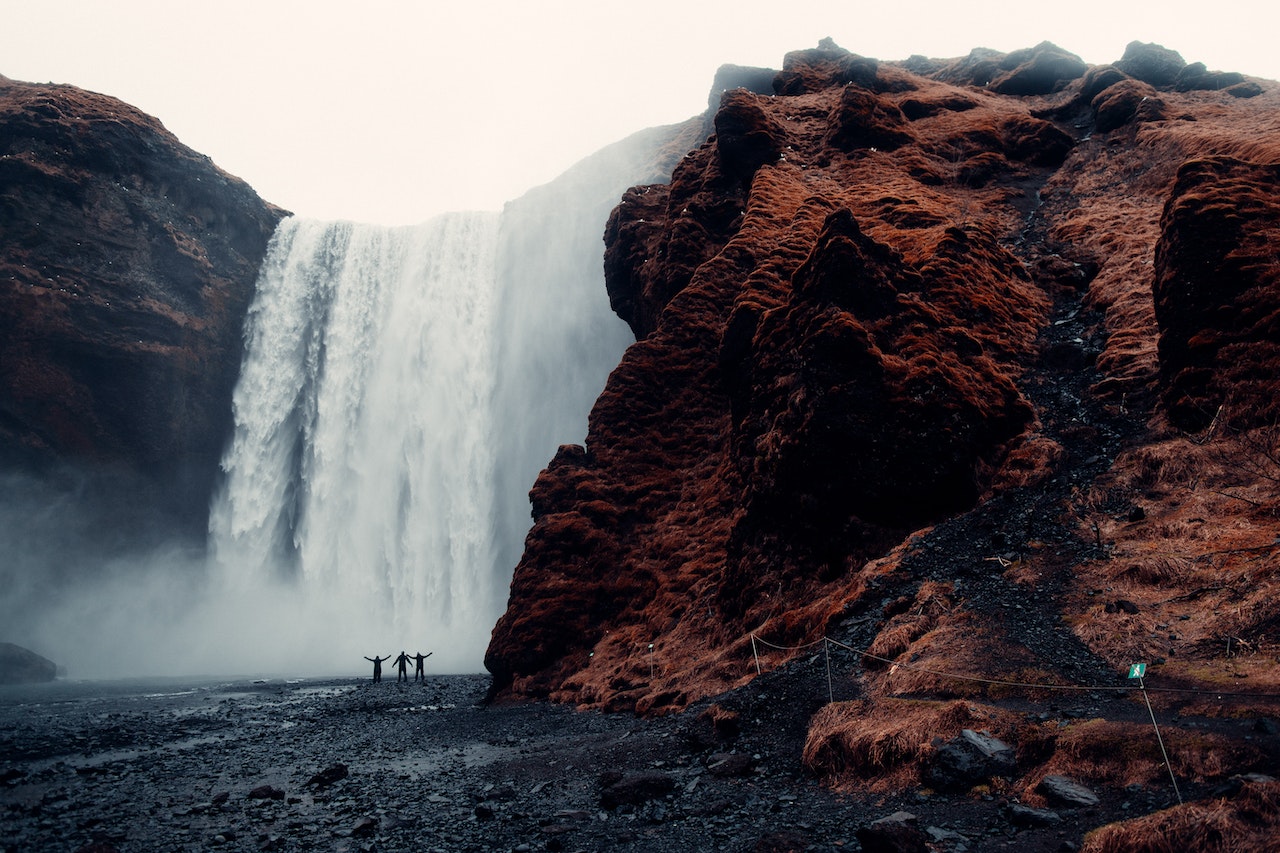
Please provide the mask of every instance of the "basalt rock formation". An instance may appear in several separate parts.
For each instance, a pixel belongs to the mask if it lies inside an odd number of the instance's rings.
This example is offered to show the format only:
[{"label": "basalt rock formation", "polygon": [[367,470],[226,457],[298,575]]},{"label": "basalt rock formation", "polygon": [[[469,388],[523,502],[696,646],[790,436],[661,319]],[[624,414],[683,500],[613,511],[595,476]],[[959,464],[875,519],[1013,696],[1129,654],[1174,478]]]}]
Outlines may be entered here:
[{"label": "basalt rock formation", "polygon": [[[605,267],[612,304],[637,335],[592,412],[586,446],[563,446],[531,490],[534,524],[486,658],[497,698],[537,697],[652,715],[684,709],[837,647],[847,658],[834,682],[857,701],[835,702],[813,718],[806,763],[836,786],[923,784],[933,736],[955,737],[978,721],[1009,719],[995,734],[1021,746],[1005,790],[1042,806],[1041,778],[1079,772],[1084,754],[1120,756],[1009,717],[977,700],[1046,695],[1017,684],[1120,688],[1129,662],[1150,661],[1165,683],[1212,691],[1227,669],[1254,680],[1242,707],[1197,713],[1267,715],[1266,688],[1280,684],[1274,661],[1280,503],[1276,393],[1280,371],[1276,185],[1280,160],[1280,85],[1203,68],[1160,46],[1134,42],[1116,64],[1091,67],[1052,43],[1005,55],[980,49],[961,59],[878,62],[826,43],[787,55],[768,95],[742,87],[723,92],[706,143],[686,155],[666,184],[631,188],[607,225]],[[1155,784],[1155,769],[1096,769],[1094,775]],[[1236,768],[1256,768],[1263,755],[1251,746],[1233,755]],[[1103,719],[1091,734],[1120,735]]]},{"label": "basalt rock formation", "polygon": [[200,535],[220,452],[230,429],[230,396],[239,368],[243,321],[266,245],[283,212],[262,201],[251,188],[183,145],[156,120],[115,99],[69,86],[27,84],[0,77],[0,362],[0,460],[6,470],[94,472],[133,484],[151,508]]}]

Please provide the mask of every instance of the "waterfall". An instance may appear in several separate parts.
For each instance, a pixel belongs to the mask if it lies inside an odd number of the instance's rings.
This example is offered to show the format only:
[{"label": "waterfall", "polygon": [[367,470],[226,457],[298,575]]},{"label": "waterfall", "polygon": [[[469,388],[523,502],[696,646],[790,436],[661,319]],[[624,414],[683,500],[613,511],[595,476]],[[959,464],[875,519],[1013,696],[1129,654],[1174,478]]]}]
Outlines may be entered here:
[{"label": "waterfall", "polygon": [[596,154],[553,182],[509,203],[501,213],[446,213],[419,226],[395,228],[286,219],[272,240],[246,325],[246,353],[234,398],[235,433],[223,461],[224,483],[211,508],[210,541],[215,599],[245,603],[221,609],[239,639],[238,657],[256,654],[259,665],[350,670],[365,655],[433,650],[434,671],[477,672],[530,524],[528,490],[559,444],[584,440],[588,410],[632,337],[609,308],[602,273],[602,236],[608,213],[626,186],[663,177],[655,155],[679,128],[651,130]]},{"label": "waterfall", "polygon": [[448,637],[474,647],[487,633],[500,600],[493,573],[494,363],[494,309],[497,214],[447,214],[416,227],[395,229],[291,219],[281,224],[270,246],[246,329],[247,353],[233,403],[237,431],[224,461],[225,485],[211,512],[211,549],[226,584],[250,592],[265,582],[296,584],[305,594],[293,603],[340,602],[347,612],[331,614],[338,624],[315,624],[317,630],[346,632],[371,655],[403,648],[426,649]]}]

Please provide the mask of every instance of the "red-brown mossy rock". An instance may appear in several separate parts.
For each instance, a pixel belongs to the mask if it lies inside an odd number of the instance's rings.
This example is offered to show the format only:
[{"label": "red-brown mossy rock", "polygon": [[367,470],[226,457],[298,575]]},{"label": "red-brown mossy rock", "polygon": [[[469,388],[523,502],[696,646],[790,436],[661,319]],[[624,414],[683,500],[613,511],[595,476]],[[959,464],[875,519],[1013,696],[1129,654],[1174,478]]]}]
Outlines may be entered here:
[{"label": "red-brown mossy rock", "polygon": [[[637,335],[591,412],[585,448],[557,458],[534,487],[534,523],[487,657],[498,693],[650,713],[670,712],[755,678],[752,636],[783,647],[803,647],[857,615],[873,615],[863,647],[884,632],[884,650],[986,673],[983,655],[996,648],[1016,672],[1048,673],[1042,652],[961,601],[926,629],[881,613],[883,598],[914,600],[925,578],[900,571],[916,531],[965,525],[1039,493],[999,500],[1004,489],[1060,489],[1116,437],[1091,395],[1106,395],[1107,417],[1143,419],[1158,375],[1151,261],[1160,232],[1159,221],[1180,164],[1211,153],[1267,163],[1274,88],[1250,102],[1215,92],[1159,92],[1182,120],[1131,122],[1115,133],[1091,133],[1089,103],[1115,87],[1146,86],[1114,68],[1067,81],[1054,95],[1008,96],[986,88],[1006,55],[987,51],[949,62],[870,65],[830,46],[789,59],[795,94],[726,93],[717,132],[681,159],[667,185],[632,188],[609,219],[604,266],[610,296]],[[902,666],[862,672],[866,690],[921,689],[936,695],[962,690]],[[1061,567],[1037,558],[1000,583],[1037,583]],[[1052,300],[1082,301],[1054,326],[1045,328]],[[759,658],[775,668],[796,654],[772,649]],[[1021,533],[1000,529],[1000,549],[1021,547]],[[866,127],[891,131],[888,143],[861,135]],[[1073,380],[1071,396],[1056,393],[1065,376]],[[1057,523],[1052,508],[1036,524]]]},{"label": "red-brown mossy rock", "polygon": [[777,95],[794,96],[818,92],[837,86],[851,85],[873,91],[900,90],[908,86],[902,77],[892,74],[883,78],[880,73],[880,64],[877,60],[852,54],[828,38],[822,40],[817,48],[790,52],[784,57],[783,70],[777,74],[773,84]]},{"label": "red-brown mossy rock", "polygon": [[990,89],[1001,94],[1023,96],[1048,94],[1059,90],[1069,82],[1082,76],[1088,67],[1081,58],[1049,42],[1044,42],[1036,47],[1009,53],[998,65],[1000,72],[989,84]]},{"label": "red-brown mossy rock", "polygon": [[950,306],[947,292],[932,300],[924,276],[893,250],[863,235],[849,210],[838,210],[827,218],[812,254],[795,274],[790,303],[761,317],[748,358],[726,367],[732,386],[743,387],[734,374],[751,375],[748,401],[732,401],[743,416],[735,431],[735,445],[748,487],[746,524],[772,530],[808,530],[820,539],[843,536],[852,518],[893,526],[911,526],[972,503],[980,488],[979,471],[1030,419],[1030,409],[1007,377],[984,354],[983,345],[940,307],[964,314],[974,305],[967,301]]},{"label": "red-brown mossy rock", "polygon": [[[670,300],[687,285],[698,267],[718,254],[741,224],[752,174],[762,163],[747,168],[743,151],[726,159],[718,136],[702,147],[696,156],[685,157],[675,169],[670,184],[636,187],[627,191],[606,224],[604,270],[611,307],[632,329],[638,339],[645,339],[657,328],[658,318]],[[770,138],[777,129],[773,119],[764,120],[756,105],[768,102],[741,89],[724,96],[732,112],[761,116],[761,132]],[[736,144],[748,148],[752,146],[741,137]],[[726,165],[743,171],[726,172]],[[737,119],[728,123],[742,128]]]},{"label": "red-brown mossy rock", "polygon": [[1130,78],[1122,71],[1112,65],[1090,67],[1082,77],[1077,98],[1087,104],[1093,101],[1095,97],[1107,88]]},{"label": "red-brown mossy rock", "polygon": [[1075,144],[1072,137],[1048,121],[1030,116],[1018,116],[1003,121],[999,124],[998,131],[1004,152],[1011,159],[1039,166],[1059,166]]},{"label": "red-brown mossy rock", "polygon": [[864,148],[874,148],[891,151],[911,142],[914,138],[906,117],[894,102],[861,88],[851,86],[845,88],[829,119],[829,130],[825,143],[834,149],[849,152]]},{"label": "red-brown mossy rock", "polygon": [[899,107],[904,115],[911,121],[938,115],[945,112],[963,112],[977,107],[978,103],[971,97],[957,93],[950,93],[939,97],[908,97],[899,102]]},{"label": "red-brown mossy rock", "polygon": [[742,88],[725,93],[714,119],[718,152],[724,172],[747,184],[760,166],[776,161],[782,152],[784,133],[780,125],[766,114],[759,104],[760,97]]},{"label": "red-brown mossy rock", "polygon": [[1224,156],[1191,161],[1181,168],[1162,217],[1153,290],[1160,333],[1159,351],[1162,398],[1174,424],[1193,431],[1207,426],[1224,403],[1232,422],[1244,427],[1273,423],[1280,418],[1280,406],[1275,391],[1280,369],[1280,175],[1280,165],[1247,163]]},{"label": "red-brown mossy rock", "polygon": [[1107,825],[1087,834],[1081,849],[1082,853],[1164,853],[1175,850],[1198,851],[1220,851],[1224,853],[1272,853],[1280,836],[1280,782],[1267,776],[1244,777],[1234,791],[1225,795],[1188,803],[1130,820]]},{"label": "red-brown mossy rock", "polygon": [[1101,91],[1091,102],[1096,129],[1100,132],[1108,132],[1132,123],[1151,122],[1165,120],[1167,111],[1165,103],[1151,86],[1137,80],[1122,80]]}]

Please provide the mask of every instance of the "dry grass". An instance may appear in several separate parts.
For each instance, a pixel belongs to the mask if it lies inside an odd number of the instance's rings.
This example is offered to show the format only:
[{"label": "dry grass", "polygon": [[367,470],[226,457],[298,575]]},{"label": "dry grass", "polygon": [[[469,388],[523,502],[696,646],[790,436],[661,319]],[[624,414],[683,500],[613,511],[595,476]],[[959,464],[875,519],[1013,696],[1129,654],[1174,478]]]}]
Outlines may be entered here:
[{"label": "dry grass", "polygon": [[890,699],[833,703],[820,710],[811,722],[803,756],[805,766],[833,787],[874,791],[900,790],[918,783],[921,765],[933,752],[932,742],[937,736],[946,739],[957,736],[962,728],[982,727],[992,731],[998,738],[1016,730],[1017,720],[1006,712],[974,705],[965,701],[942,702]]},{"label": "dry grass", "polygon": [[1187,804],[1128,821],[1107,825],[1087,834],[1081,853],[1183,853],[1190,850],[1199,853],[1271,853],[1277,849],[1277,840],[1280,836],[1280,781],[1245,781],[1239,793],[1231,799],[1215,799]]},{"label": "dry grass", "polygon": [[[1055,752],[1035,776],[1055,774],[1118,787],[1133,784],[1157,786],[1170,784],[1167,769],[1152,726],[1140,723],[1094,719],[1070,725],[1058,735]],[[1162,725],[1161,732],[1174,774],[1178,779],[1201,782],[1221,779],[1244,767],[1256,766],[1263,761],[1263,754],[1251,743],[1205,732]]]},{"label": "dry grass", "polygon": [[[1267,428],[1240,434],[1229,430],[1226,416],[1200,436],[1175,436],[1161,423],[1152,425],[1167,437],[1124,453],[1094,493],[1107,499],[1080,501],[1081,535],[1093,536],[1094,525],[1110,556],[1079,566],[1067,615],[1078,638],[1117,667],[1137,661],[1167,660],[1165,667],[1153,673],[1188,687],[1273,692],[1280,688],[1276,630],[1280,621],[1280,521],[1273,510],[1280,496],[1276,475],[1280,470],[1269,458],[1276,443]],[[1106,612],[1105,604],[1123,598],[1138,604],[1140,613]],[[1135,522],[1113,508],[1130,504],[1143,507],[1145,518]]]},{"label": "dry grass", "polygon": [[913,642],[935,627],[940,616],[951,610],[953,606],[949,596],[953,589],[951,584],[926,581],[920,587],[913,601],[900,613],[892,617],[867,649],[868,656],[864,658],[864,665],[871,669],[881,668],[908,650]]}]

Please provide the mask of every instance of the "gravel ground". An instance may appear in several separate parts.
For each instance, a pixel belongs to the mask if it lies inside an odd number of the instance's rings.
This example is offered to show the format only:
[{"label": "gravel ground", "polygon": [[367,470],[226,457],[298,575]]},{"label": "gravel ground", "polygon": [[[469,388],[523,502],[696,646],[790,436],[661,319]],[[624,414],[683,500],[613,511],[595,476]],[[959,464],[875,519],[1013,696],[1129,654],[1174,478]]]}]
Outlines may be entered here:
[{"label": "gravel ground", "polygon": [[997,797],[913,793],[870,801],[823,790],[800,766],[806,721],[828,697],[824,662],[818,657],[765,676],[717,702],[738,713],[742,731],[730,742],[715,742],[698,721],[697,710],[658,720],[583,712],[547,703],[485,707],[487,676],[438,676],[419,686],[352,678],[287,681],[67,683],[0,689],[0,847],[6,851],[301,850],[369,851],[616,850],[657,851],[833,851],[871,849],[858,840],[870,822],[905,810],[936,851],[1075,850],[1087,828],[1165,806],[1168,792],[1118,792],[1095,807],[1061,811],[1047,826],[1024,826]]}]

